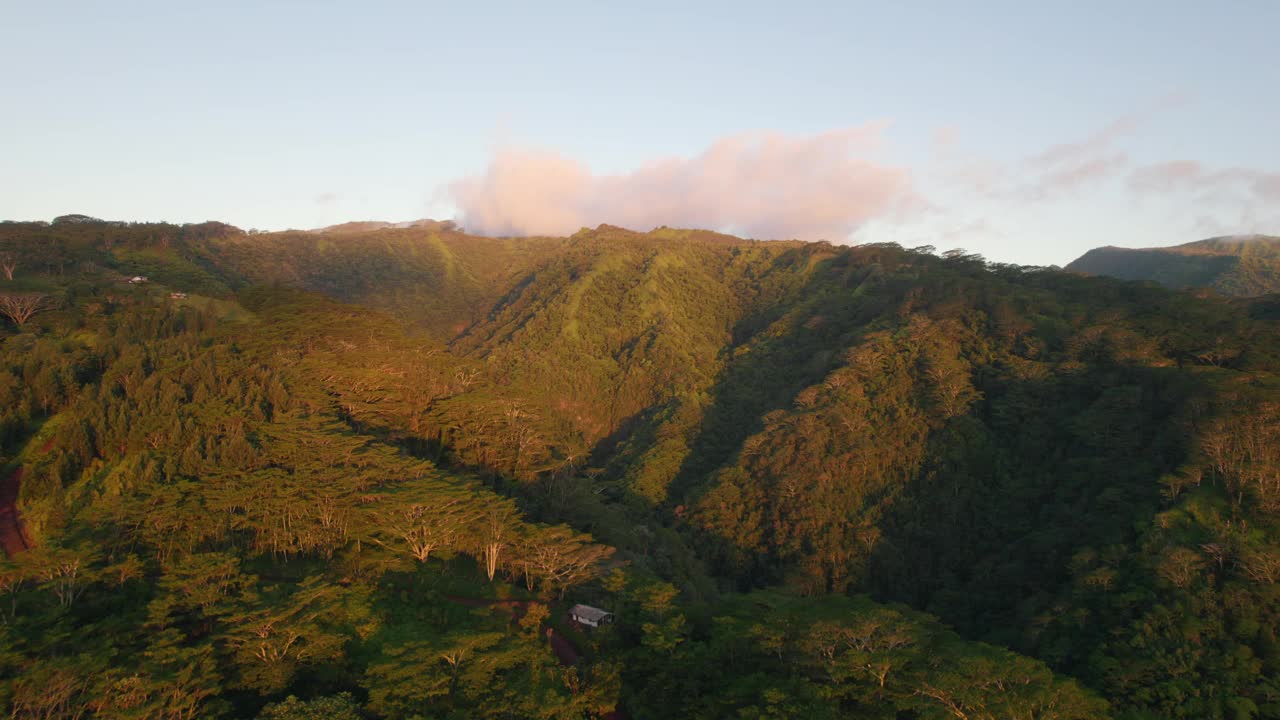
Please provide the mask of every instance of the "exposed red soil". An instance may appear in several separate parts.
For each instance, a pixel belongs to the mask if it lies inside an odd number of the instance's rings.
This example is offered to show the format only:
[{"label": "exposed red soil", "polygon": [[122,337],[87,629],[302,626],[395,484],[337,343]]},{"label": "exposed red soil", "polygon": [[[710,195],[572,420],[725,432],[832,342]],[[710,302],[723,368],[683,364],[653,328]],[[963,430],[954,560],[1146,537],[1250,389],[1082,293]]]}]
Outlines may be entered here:
[{"label": "exposed red soil", "polygon": [[7,557],[11,557],[29,548],[30,544],[23,530],[17,507],[18,494],[24,468],[19,467],[0,482],[0,545]]},{"label": "exposed red soil", "polygon": [[562,665],[566,666],[570,666],[574,664],[580,659],[580,655],[570,641],[562,635],[556,633],[553,628],[547,628],[547,635],[554,653]]}]

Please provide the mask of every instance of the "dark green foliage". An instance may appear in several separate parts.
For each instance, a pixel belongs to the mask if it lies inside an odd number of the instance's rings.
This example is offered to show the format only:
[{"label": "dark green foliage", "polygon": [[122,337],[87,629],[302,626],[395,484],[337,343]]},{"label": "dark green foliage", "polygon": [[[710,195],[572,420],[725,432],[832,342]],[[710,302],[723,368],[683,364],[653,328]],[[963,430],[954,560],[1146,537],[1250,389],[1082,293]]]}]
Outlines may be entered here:
[{"label": "dark green foliage", "polygon": [[350,693],[343,693],[336,696],[316,698],[305,702],[294,696],[288,696],[283,702],[268,704],[258,716],[258,720],[360,720],[359,705]]},{"label": "dark green foliage", "polygon": [[1268,236],[1248,236],[1215,238],[1167,248],[1131,249],[1112,247],[1096,248],[1069,264],[1067,269],[1079,272],[1114,277],[1122,279],[1154,282],[1171,288],[1210,288],[1226,296],[1248,297],[1280,292],[1280,238]]},{"label": "dark green foliage", "polygon": [[680,615],[663,619],[661,609],[639,603],[634,619],[624,620],[618,632],[640,632],[643,646],[659,648],[658,653],[635,653],[624,687],[635,689],[636,718],[682,717],[695,718],[749,717],[826,718],[857,717],[875,718],[1030,717],[1080,720],[1107,717],[1107,705],[1081,690],[1076,683],[1059,679],[1040,664],[990,646],[964,642],[947,629],[918,614],[878,605],[863,598],[829,597],[810,599],[759,591],[725,601],[705,626],[681,631]]}]

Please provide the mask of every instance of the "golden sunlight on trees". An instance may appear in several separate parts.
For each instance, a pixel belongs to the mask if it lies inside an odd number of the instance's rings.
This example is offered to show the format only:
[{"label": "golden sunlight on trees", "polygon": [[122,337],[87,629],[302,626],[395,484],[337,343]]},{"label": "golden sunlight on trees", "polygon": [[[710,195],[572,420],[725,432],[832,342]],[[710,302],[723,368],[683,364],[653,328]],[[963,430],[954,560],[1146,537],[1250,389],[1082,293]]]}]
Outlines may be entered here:
[{"label": "golden sunlight on trees", "polygon": [[474,536],[488,579],[493,580],[503,551],[511,545],[517,532],[516,528],[517,512],[514,503],[507,499],[495,498],[482,511],[476,525]]},{"label": "golden sunlight on trees", "polygon": [[36,313],[52,308],[54,304],[52,299],[46,295],[37,293],[26,293],[22,294],[0,294],[0,313],[7,317],[21,329]]},{"label": "golden sunlight on trees", "polygon": [[463,490],[417,483],[408,488],[379,496],[370,508],[368,523],[373,541],[384,546],[406,552],[417,562],[424,563],[437,551],[455,551],[463,546],[466,533],[481,520],[484,514],[482,507],[483,499]]}]

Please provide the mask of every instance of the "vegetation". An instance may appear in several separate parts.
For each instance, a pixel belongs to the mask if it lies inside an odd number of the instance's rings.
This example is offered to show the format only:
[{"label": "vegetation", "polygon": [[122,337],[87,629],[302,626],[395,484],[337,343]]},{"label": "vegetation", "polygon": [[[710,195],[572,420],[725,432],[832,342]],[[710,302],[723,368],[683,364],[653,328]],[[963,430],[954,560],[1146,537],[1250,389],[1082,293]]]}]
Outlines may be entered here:
[{"label": "vegetation", "polygon": [[1149,281],[1173,288],[1209,288],[1226,296],[1249,297],[1280,292],[1280,238],[1260,235],[1219,237],[1168,248],[1134,249],[1108,247],[1093,249],[1067,266],[1069,270],[1124,279]]},{"label": "vegetation", "polygon": [[[0,468],[31,547],[0,566],[0,697],[11,717],[444,718],[1280,718],[1280,382],[1275,300],[1225,300],[916,248],[756,242],[664,227],[646,235],[605,226],[563,238],[511,240],[468,237],[449,224],[342,226],[323,233],[247,234],[225,225],[121,224],[70,215],[52,223],[0,223],[0,259],[14,268],[0,295],[43,298],[37,311],[0,329]],[[578,601],[611,610],[617,622],[590,631],[571,625],[565,610]]]}]

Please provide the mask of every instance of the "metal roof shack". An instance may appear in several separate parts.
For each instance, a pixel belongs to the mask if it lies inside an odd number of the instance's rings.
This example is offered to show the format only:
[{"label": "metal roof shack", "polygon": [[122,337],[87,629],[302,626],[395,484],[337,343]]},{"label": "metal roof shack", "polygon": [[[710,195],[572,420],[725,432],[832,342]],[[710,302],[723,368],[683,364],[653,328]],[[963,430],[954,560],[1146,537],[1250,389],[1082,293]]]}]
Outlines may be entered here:
[{"label": "metal roof shack", "polygon": [[599,627],[600,625],[607,624],[613,621],[613,614],[602,609],[590,606],[578,604],[569,609],[569,615],[571,619],[580,624],[592,627]]}]

